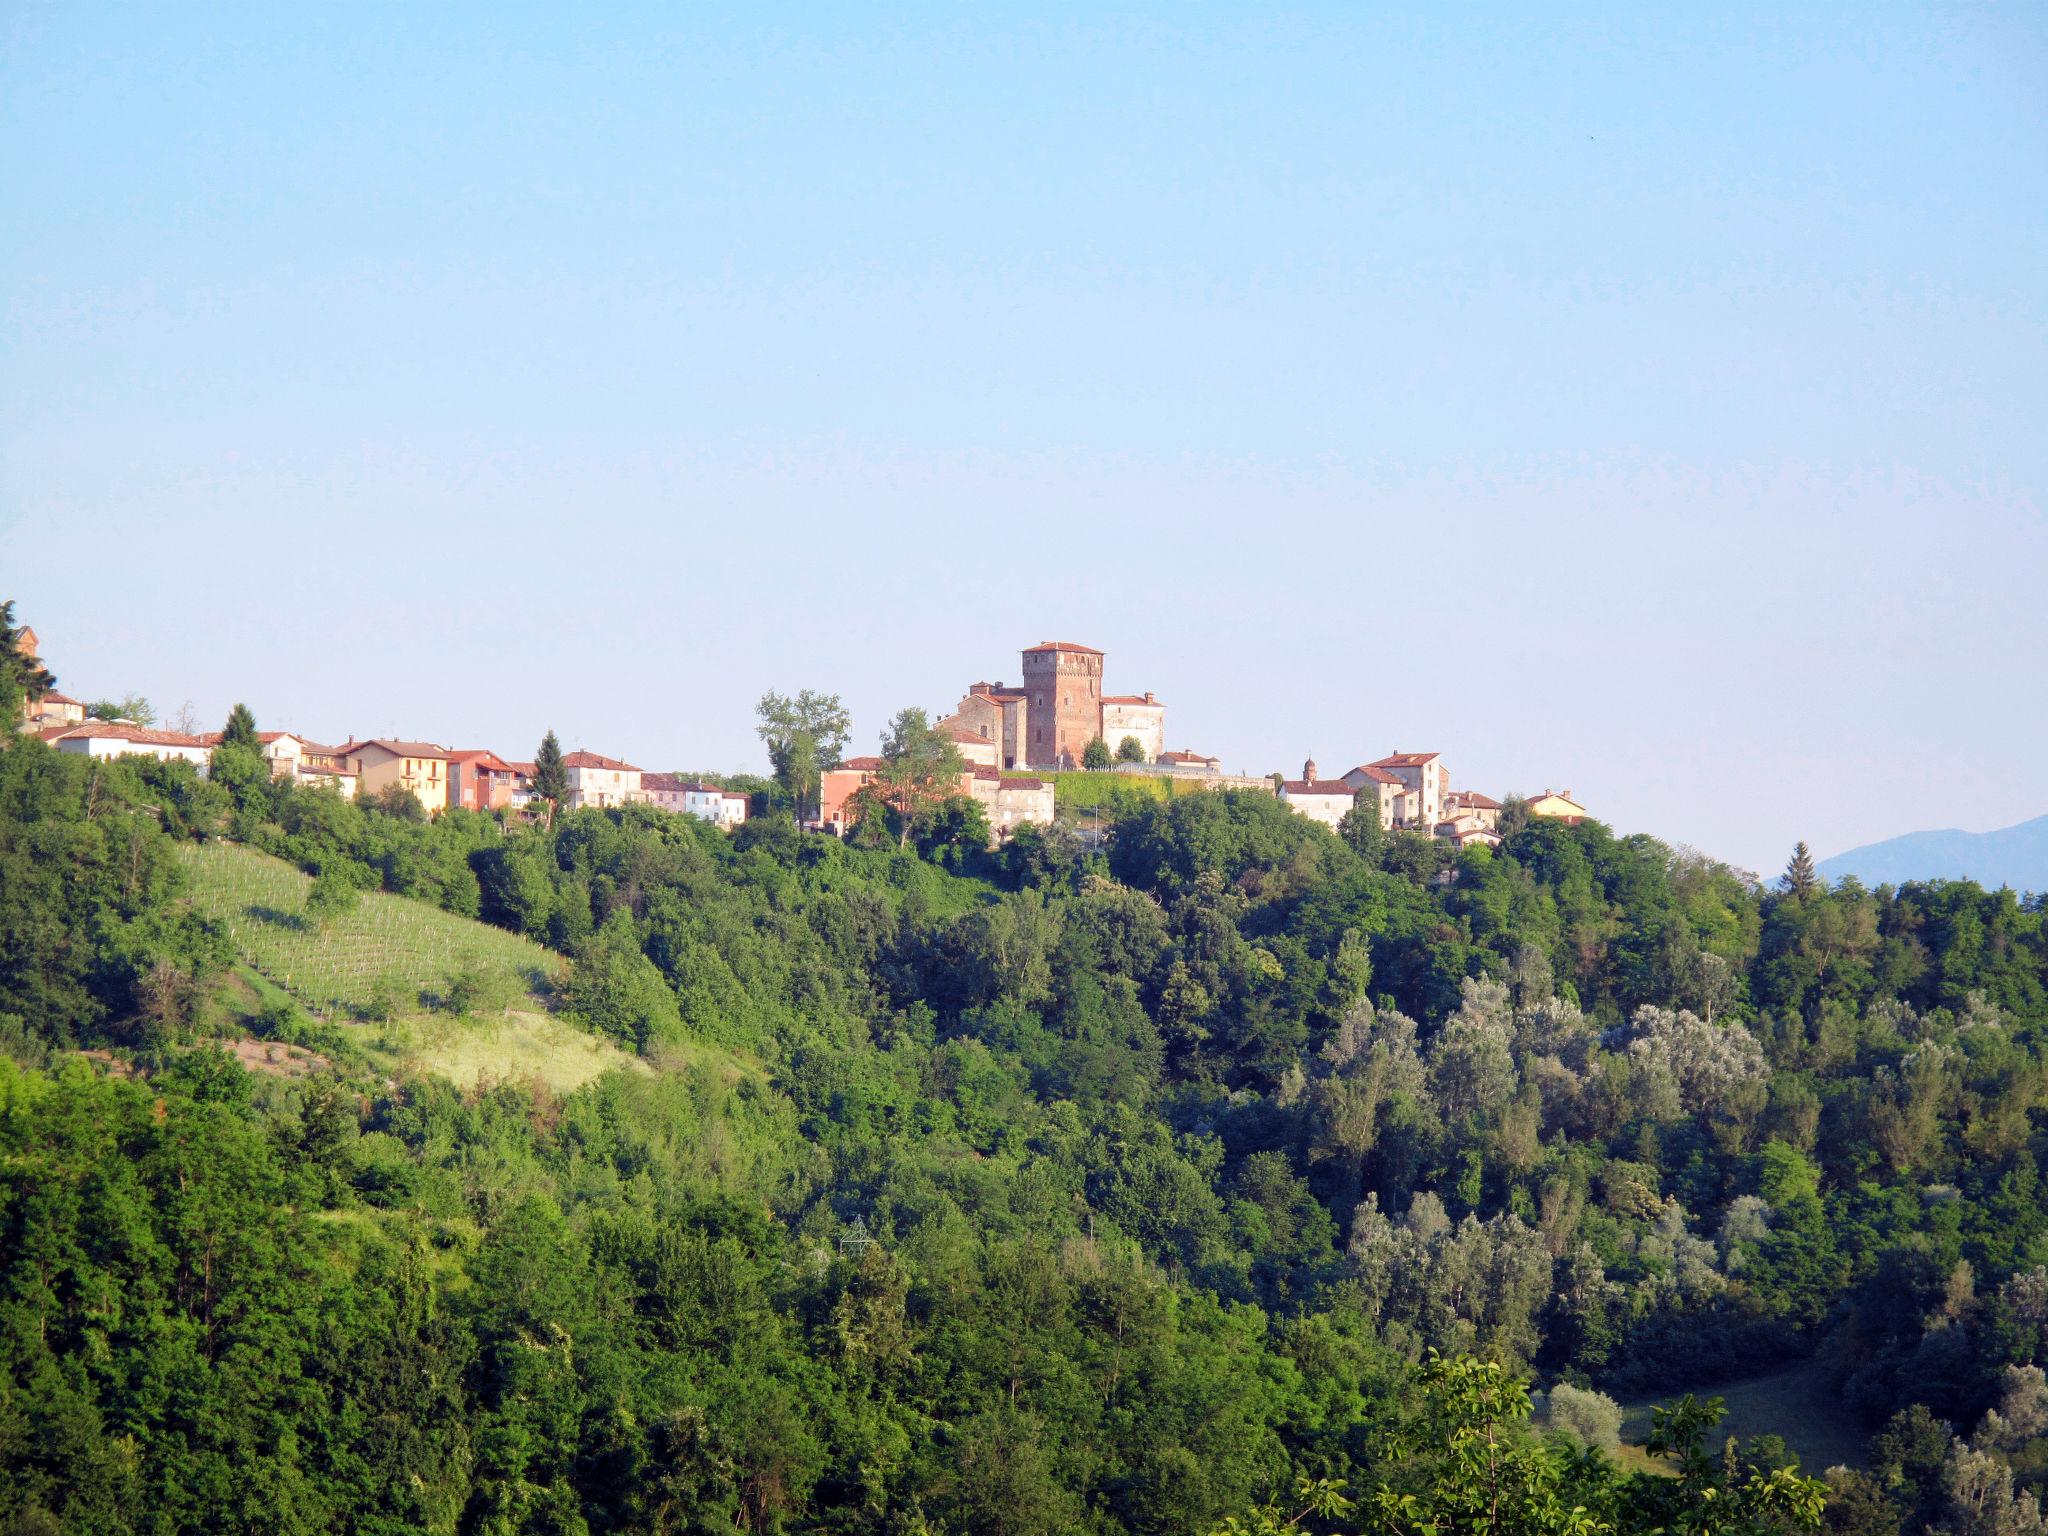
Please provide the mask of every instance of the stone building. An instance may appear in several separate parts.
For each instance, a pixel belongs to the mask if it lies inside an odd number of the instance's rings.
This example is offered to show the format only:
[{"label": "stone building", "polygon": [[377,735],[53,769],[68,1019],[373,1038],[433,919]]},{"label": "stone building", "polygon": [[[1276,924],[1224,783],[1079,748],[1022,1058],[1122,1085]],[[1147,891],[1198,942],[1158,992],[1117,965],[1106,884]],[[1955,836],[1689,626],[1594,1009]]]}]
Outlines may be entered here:
[{"label": "stone building", "polygon": [[[1090,742],[1100,736],[1113,754],[1125,736],[1136,738],[1146,763],[1155,761],[1163,750],[1165,706],[1153,694],[1103,695],[1104,652],[1069,642],[1045,642],[1022,651],[1023,683],[1017,688],[1002,682],[975,682],[952,713],[939,722],[966,753],[969,744],[987,741],[993,749],[993,766],[1003,769],[1079,767]],[[981,765],[978,752],[969,759]]]},{"label": "stone building", "polygon": [[1283,781],[1279,788],[1279,798],[1292,811],[1336,830],[1354,803],[1355,790],[1344,779],[1324,780],[1319,778],[1316,764],[1312,758],[1304,763],[1301,779]]},{"label": "stone building", "polygon": [[1141,754],[1140,761],[1151,764],[1159,759],[1164,749],[1164,708],[1150,692],[1142,695],[1106,696],[1101,701],[1101,736],[1112,754],[1117,754],[1126,738],[1136,740]]}]

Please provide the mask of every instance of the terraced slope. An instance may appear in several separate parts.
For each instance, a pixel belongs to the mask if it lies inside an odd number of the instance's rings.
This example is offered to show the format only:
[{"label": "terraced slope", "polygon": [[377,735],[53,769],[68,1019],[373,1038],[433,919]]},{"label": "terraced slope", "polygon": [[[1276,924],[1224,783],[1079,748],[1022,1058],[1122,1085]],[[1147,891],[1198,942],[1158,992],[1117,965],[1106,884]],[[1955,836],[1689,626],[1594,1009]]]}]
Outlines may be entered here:
[{"label": "terraced slope", "polygon": [[[548,992],[567,962],[519,936],[405,898],[365,893],[351,912],[321,922],[304,913],[310,877],[283,861],[239,845],[217,842],[182,847],[195,907],[224,924],[243,965],[317,1017],[348,1029],[359,1045],[386,1070],[426,1070],[469,1086],[483,1077],[541,1077],[561,1092],[615,1067],[645,1070],[639,1059],[556,1018],[548,1010]],[[470,1017],[456,1019],[442,1006],[457,976],[466,976],[481,1000]]]}]

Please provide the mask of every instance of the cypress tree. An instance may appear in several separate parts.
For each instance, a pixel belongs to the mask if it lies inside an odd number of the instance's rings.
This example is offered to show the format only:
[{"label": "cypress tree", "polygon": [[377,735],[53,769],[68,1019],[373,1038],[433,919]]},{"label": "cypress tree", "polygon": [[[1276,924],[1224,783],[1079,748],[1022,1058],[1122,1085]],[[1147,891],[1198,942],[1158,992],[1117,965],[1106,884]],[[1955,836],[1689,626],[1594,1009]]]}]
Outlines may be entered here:
[{"label": "cypress tree", "polygon": [[549,729],[536,752],[533,791],[536,796],[556,805],[566,802],[569,791],[567,774],[557,736]]}]

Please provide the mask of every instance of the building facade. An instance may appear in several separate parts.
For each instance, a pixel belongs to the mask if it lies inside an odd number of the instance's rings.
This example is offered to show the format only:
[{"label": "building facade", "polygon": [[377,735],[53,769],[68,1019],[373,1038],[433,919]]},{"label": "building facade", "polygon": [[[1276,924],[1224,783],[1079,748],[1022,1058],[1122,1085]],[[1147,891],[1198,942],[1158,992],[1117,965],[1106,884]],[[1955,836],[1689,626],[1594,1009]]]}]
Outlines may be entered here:
[{"label": "building facade", "polygon": [[562,760],[568,779],[568,809],[587,807],[609,808],[636,802],[641,798],[642,770],[620,760],[580,749],[564,755]]},{"label": "building facade", "polygon": [[46,727],[41,738],[60,752],[100,759],[139,756],[165,761],[187,761],[204,773],[209,770],[212,746],[200,736],[147,728],[121,722],[89,721],[73,725]]},{"label": "building facade", "polygon": [[486,812],[512,806],[519,775],[512,765],[487,749],[464,749],[451,752],[448,759],[449,805],[454,807]]},{"label": "building facade", "polygon": [[1342,779],[1324,780],[1319,777],[1316,764],[1312,758],[1304,763],[1301,779],[1283,781],[1279,788],[1279,798],[1291,810],[1335,831],[1354,805],[1355,791]]},{"label": "building facade", "polygon": [[343,767],[356,777],[358,795],[373,797],[394,786],[411,793],[431,816],[447,808],[448,801],[448,750],[433,743],[395,739],[374,739],[347,743],[334,750]]},{"label": "building facade", "polygon": [[1105,696],[1102,700],[1100,734],[1113,756],[1119,753],[1126,738],[1136,740],[1141,755],[1138,760],[1148,764],[1158,761],[1164,750],[1164,707],[1150,692],[1142,695]]},{"label": "building facade", "polygon": [[1028,700],[1029,728],[1026,761],[1031,767],[1078,768],[1089,743],[1101,734],[1101,701],[1104,652],[1069,642],[1046,642],[1022,652],[1024,690]]}]

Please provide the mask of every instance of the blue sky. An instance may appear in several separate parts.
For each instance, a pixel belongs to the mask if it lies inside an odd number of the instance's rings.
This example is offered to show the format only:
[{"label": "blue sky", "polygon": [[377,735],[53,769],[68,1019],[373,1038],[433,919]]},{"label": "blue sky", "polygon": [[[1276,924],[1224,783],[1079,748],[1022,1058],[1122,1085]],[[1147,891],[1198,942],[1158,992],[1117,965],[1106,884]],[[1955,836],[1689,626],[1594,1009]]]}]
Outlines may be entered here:
[{"label": "blue sky", "polygon": [[1173,739],[1256,771],[1436,747],[1459,783],[1497,793],[1567,785],[1607,820],[1771,870],[1798,836],[1823,853],[1919,826],[1995,827],[2048,811],[2048,11],[1975,9],[1473,8],[1426,19],[1370,9],[801,9],[64,7],[0,12],[0,575],[69,692],[144,694],[331,737],[395,731],[525,756],[542,729],[651,767],[752,767],[751,703],[765,687],[843,692],[865,748],[901,704],[945,707],[975,678],[1015,677],[1019,647],[1057,636],[1105,648],[1111,688],[1160,693]]}]

